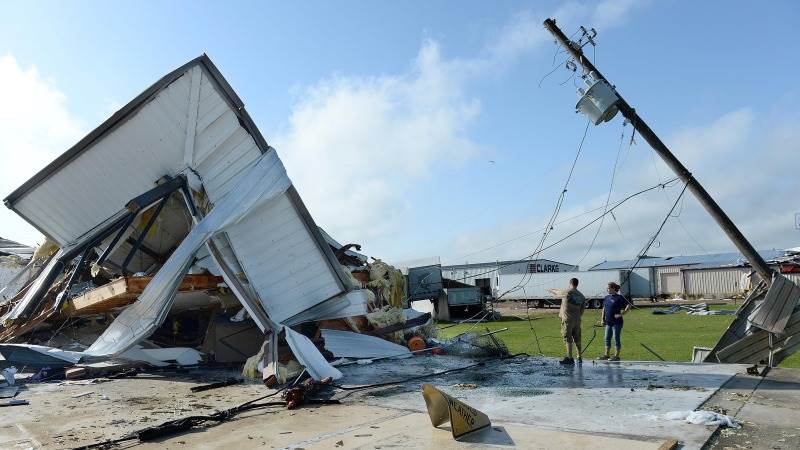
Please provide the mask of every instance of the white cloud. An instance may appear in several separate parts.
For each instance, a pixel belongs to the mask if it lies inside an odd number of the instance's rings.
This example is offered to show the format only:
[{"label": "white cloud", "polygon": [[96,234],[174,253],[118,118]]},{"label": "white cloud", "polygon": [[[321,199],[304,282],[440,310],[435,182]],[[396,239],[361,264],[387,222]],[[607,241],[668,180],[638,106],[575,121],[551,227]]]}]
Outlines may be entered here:
[{"label": "white cloud", "polygon": [[549,17],[556,19],[558,25],[568,37],[580,24],[589,28],[594,27],[600,32],[604,32],[625,23],[632,13],[638,8],[646,4],[649,0],[606,0],[595,5],[575,2],[565,2],[549,16],[529,10],[518,13],[502,30],[499,34],[488,46],[484,61],[486,65],[508,64],[518,57],[539,47],[543,44],[553,42],[553,38],[543,25],[544,20]]},{"label": "white cloud", "polygon": [[[0,194],[4,197],[79,139],[82,134],[82,124],[71,115],[66,106],[66,97],[48,80],[42,77],[34,66],[23,68],[11,53],[0,57],[0,162]],[[0,236],[32,244],[42,241],[41,234],[8,209],[0,207]]]},{"label": "white cloud", "polygon": [[357,239],[361,241],[398,230],[408,209],[403,199],[403,191],[416,182],[427,177],[436,164],[444,160],[452,162],[466,159],[479,151],[476,145],[464,136],[464,131],[480,110],[479,102],[462,94],[458,75],[453,72],[449,62],[442,59],[437,44],[425,42],[407,74],[367,78],[353,77],[336,77],[320,82],[304,91],[295,105],[286,131],[273,139],[295,183],[318,222],[340,240]]},{"label": "white cloud", "polygon": [[[468,129],[480,112],[480,101],[464,93],[465,85],[473,79],[502,70],[524,54],[537,49],[552,40],[542,26],[545,15],[524,11],[517,15],[472,58],[450,59],[443,57],[436,42],[425,41],[407,73],[373,77],[333,76],[304,89],[293,108],[288,127],[272,139],[299,190],[319,224],[340,240],[375,241],[402,229],[409,211],[403,194],[411,186],[425,179],[442,162],[457,163],[478,154],[482,149],[468,137]],[[634,2],[607,2],[594,7],[568,2],[556,11],[560,23],[571,23],[597,16],[609,27],[622,21]]]},{"label": "white cloud", "polygon": [[605,0],[596,5],[591,17],[591,26],[603,29],[624,24],[628,19],[634,9],[649,3],[647,0]]}]

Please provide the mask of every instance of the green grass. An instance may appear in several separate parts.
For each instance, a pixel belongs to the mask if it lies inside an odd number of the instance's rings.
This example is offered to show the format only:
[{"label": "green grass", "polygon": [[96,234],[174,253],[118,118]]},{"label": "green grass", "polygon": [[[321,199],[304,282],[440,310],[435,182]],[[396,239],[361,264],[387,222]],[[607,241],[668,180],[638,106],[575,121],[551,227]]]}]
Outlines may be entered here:
[{"label": "green grass", "polygon": [[[735,316],[692,316],[681,313],[669,315],[653,315],[650,308],[641,308],[632,311],[625,316],[625,322],[622,334],[622,358],[629,360],[658,360],[655,356],[648,352],[640,343],[646,344],[666,360],[677,361],[690,361],[693,346],[712,347]],[[506,327],[510,329],[495,335],[504,341],[512,354],[523,352],[531,354],[540,354],[537,344],[527,320],[517,320],[513,318],[505,318],[498,321],[478,324],[464,324],[452,326],[446,323],[439,323],[441,337],[450,337],[468,330],[495,330]],[[529,315],[533,320],[529,323],[538,336],[542,354],[559,358],[565,354],[564,344],[560,334],[560,321],[557,315],[552,313],[538,314],[532,308]],[[597,335],[584,353],[584,358],[594,358],[603,353],[603,329],[591,327],[599,317],[598,310],[587,310],[583,316],[582,327],[582,342],[585,347],[592,338],[594,329]],[[781,362],[780,367],[800,367],[800,352]],[[737,308],[732,305],[712,306],[712,309]]]}]

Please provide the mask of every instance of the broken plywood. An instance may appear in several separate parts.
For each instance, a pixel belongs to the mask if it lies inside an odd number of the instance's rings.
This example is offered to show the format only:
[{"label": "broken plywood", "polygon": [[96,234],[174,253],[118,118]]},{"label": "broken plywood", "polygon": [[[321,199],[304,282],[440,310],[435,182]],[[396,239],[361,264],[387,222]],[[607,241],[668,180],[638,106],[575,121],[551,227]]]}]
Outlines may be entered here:
[{"label": "broken plywood", "polygon": [[[66,306],[66,314],[98,314],[133,303],[144,290],[153,277],[147,276],[145,277],[122,277],[103,286],[94,289],[69,301]],[[179,292],[217,289],[218,284],[224,282],[222,277],[206,274],[199,275],[186,275],[178,288]]]}]

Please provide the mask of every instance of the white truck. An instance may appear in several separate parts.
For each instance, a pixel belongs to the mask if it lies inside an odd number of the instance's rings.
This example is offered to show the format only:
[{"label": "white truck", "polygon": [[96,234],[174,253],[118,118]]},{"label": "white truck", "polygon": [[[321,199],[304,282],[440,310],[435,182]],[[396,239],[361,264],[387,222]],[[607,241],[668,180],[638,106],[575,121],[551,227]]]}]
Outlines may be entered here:
[{"label": "white truck", "polygon": [[580,281],[578,288],[587,299],[587,308],[602,308],[602,300],[607,294],[606,288],[608,282],[613,281],[622,287],[620,293],[629,298],[652,298],[653,289],[651,271],[648,267],[632,270],[609,270],[535,273],[521,274],[500,275],[495,291],[495,300],[506,300],[525,301],[539,307],[544,307],[552,305],[560,305],[562,299],[552,294],[548,289],[568,289],[570,278],[576,278]]}]

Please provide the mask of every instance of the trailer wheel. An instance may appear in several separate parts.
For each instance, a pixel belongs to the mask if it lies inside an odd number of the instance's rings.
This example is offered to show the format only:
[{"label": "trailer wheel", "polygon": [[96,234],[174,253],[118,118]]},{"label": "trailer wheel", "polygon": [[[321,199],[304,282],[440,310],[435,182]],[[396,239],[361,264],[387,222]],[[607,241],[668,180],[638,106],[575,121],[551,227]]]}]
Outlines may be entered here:
[{"label": "trailer wheel", "polygon": [[599,299],[595,299],[592,301],[593,305],[593,309],[600,309],[601,307],[601,303]]}]

